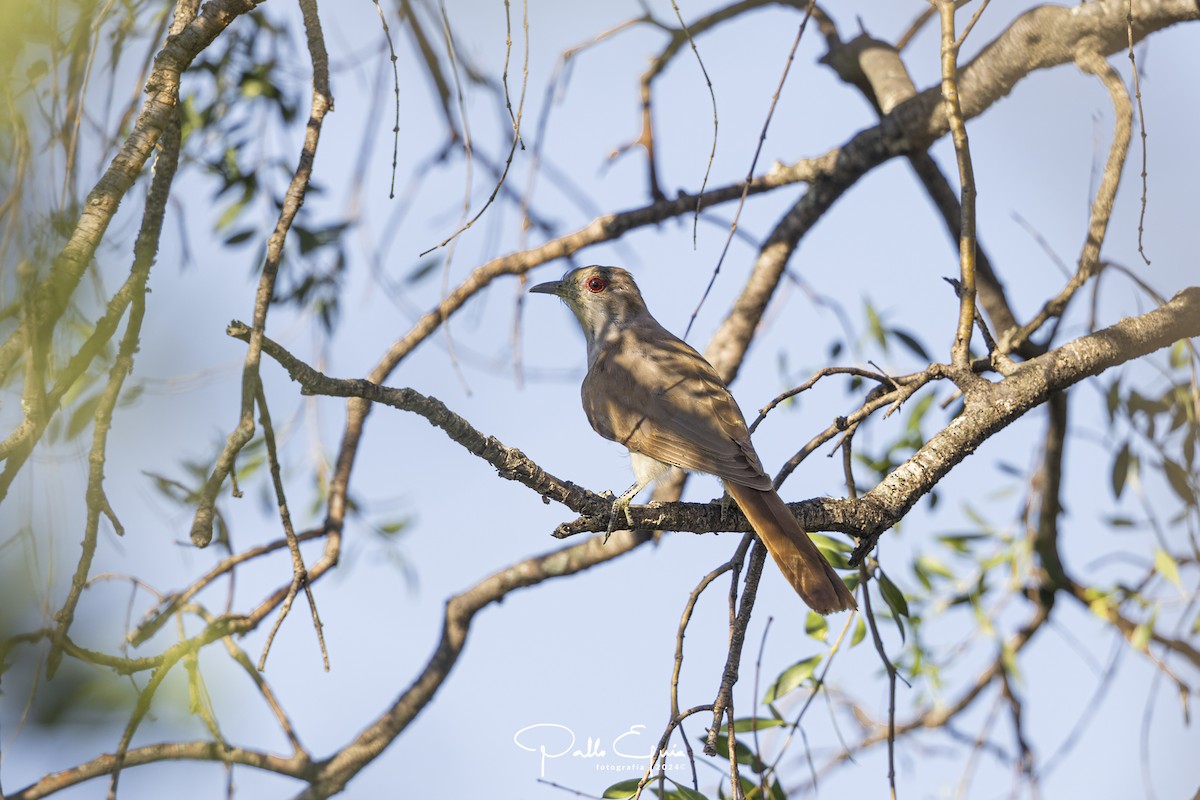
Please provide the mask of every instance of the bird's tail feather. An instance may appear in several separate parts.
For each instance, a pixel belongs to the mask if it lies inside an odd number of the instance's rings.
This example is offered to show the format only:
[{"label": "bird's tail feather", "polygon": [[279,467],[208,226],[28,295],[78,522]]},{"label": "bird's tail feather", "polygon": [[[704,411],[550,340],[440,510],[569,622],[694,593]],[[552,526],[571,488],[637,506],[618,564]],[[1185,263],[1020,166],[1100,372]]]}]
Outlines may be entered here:
[{"label": "bird's tail feather", "polygon": [[805,602],[818,613],[827,614],[837,611],[857,608],[854,597],[799,524],[779,495],[773,490],[764,491],[726,481],[726,488],[750,521],[752,526],[785,577]]}]

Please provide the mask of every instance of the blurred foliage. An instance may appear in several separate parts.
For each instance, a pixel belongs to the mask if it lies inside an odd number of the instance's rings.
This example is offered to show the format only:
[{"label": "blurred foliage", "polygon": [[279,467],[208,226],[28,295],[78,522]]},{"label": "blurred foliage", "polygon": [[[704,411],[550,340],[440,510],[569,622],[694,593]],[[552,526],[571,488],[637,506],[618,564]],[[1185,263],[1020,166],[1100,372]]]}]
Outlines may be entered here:
[{"label": "blurred foliage", "polygon": [[[255,245],[249,267],[257,275],[265,258],[267,240],[283,203],[283,196],[294,169],[304,126],[296,124],[308,98],[307,76],[296,75],[291,65],[305,61],[292,30],[274,24],[263,10],[246,15],[245,24],[230,30],[197,61],[184,83],[183,126],[186,159],[215,180],[212,204],[222,208],[214,223],[214,232],[226,246]],[[336,327],[347,258],[346,234],[353,226],[353,220],[319,221],[303,205],[290,229],[280,265],[273,303],[313,312],[328,334]],[[295,143],[294,147],[272,148],[263,146],[268,136]],[[308,184],[307,195],[321,195],[322,186],[314,180]]]}]

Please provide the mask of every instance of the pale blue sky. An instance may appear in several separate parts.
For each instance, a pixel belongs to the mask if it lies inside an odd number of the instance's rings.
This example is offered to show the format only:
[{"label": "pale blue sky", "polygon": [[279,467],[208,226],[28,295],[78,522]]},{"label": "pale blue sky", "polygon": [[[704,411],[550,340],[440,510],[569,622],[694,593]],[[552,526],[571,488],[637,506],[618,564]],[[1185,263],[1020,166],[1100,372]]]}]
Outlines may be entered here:
[{"label": "pale blue sky", "polygon": [[[727,558],[739,537],[669,534],[662,543],[576,577],[520,592],[477,615],[465,652],[435,700],[389,750],[351,784],[344,797],[475,796],[537,800],[572,796],[538,783],[539,759],[513,742],[516,731],[537,723],[566,726],[583,746],[593,736],[610,756],[549,759],[545,778],[591,794],[638,772],[614,772],[613,739],[644,724],[627,749],[648,749],[666,723],[675,629],[687,594],[703,574]],[[507,564],[558,546],[548,533],[573,514],[496,475],[418,417],[376,408],[359,454],[352,491],[376,522],[411,516],[412,523],[392,550],[358,524],[349,527],[342,566],[315,587],[334,670],[324,674],[306,609],[293,612],[276,641],[266,671],[307,746],[319,757],[342,745],[407,687],[436,645],[444,599]],[[112,501],[130,533],[121,541],[105,533],[93,572],[138,573],[164,590],[182,587],[220,556],[184,546],[190,517],[160,501],[144,471],[181,477],[178,459],[208,457],[236,420],[243,345],[223,335],[228,319],[249,319],[256,271],[251,248],[223,252],[211,234],[210,182],[188,170],[178,184],[193,261],[183,268],[175,205],[155,271],[136,376],[148,383],[143,399],[117,417],[107,473]],[[327,39],[335,71],[336,110],[326,120],[314,178],[327,191],[308,205],[324,221],[344,217],[364,127],[377,126],[338,328],[319,366],[337,377],[361,376],[438,296],[441,276],[408,285],[419,254],[453,230],[465,183],[461,161],[427,167],[418,197],[399,224],[388,199],[393,94],[389,80],[376,87],[380,34],[374,5],[323,4]],[[548,471],[596,490],[624,488],[630,482],[626,455],[591,432],[577,401],[584,345],[569,313],[551,298],[531,297],[521,317],[524,387],[513,379],[511,343],[517,281],[506,278],[469,304],[451,323],[463,376],[455,375],[441,332],[422,345],[389,380],[438,397],[482,431],[524,451]],[[1064,279],[1012,215],[1029,219],[1066,263],[1074,262],[1085,233],[1091,177],[1106,152],[1113,112],[1099,83],[1065,67],[1035,74],[969,127],[978,185],[980,235],[1023,317]],[[906,163],[890,162],[861,180],[804,239],[789,266],[816,290],[837,297],[860,328],[864,300],[946,358],[958,307],[942,276],[957,273],[955,250]],[[1105,251],[1166,295],[1197,279],[1195,131],[1200,130],[1196,30],[1186,24],[1151,39],[1143,85],[1149,140],[1148,268],[1136,256],[1137,158],[1128,165]],[[609,152],[638,134],[637,77],[665,38],[649,27],[626,32],[578,57],[566,94],[551,116],[544,152],[606,212],[645,204],[644,158],[636,151],[610,165]],[[1150,768],[1158,797],[1188,796],[1196,787],[1197,729],[1183,727],[1179,701],[1141,655],[1124,653],[1111,690],[1067,760],[1041,782],[1044,797],[1132,797],[1143,793],[1138,738],[1153,685]],[[771,6],[697,40],[716,93],[721,131],[710,186],[744,176],[800,15]],[[1021,484],[996,468],[1000,462],[1029,467],[1046,423],[1036,412],[996,437],[943,481],[936,514],[924,503],[881,542],[880,560],[902,587],[916,585],[907,564],[918,548],[950,559],[931,537],[968,528],[964,507],[983,510],[1004,533],[1017,533]],[[1054,752],[1091,701],[1113,641],[1087,613],[1062,601],[1056,621],[1022,657],[1020,691],[1039,764]],[[1101,384],[1075,392],[1062,545],[1070,570],[1102,586],[1127,573],[1128,565],[1096,559],[1121,547],[1152,552],[1148,534],[1115,535],[1098,521],[1111,512]],[[667,222],[581,254],[581,261],[629,266],[659,320],[681,335],[725,240],[721,226],[702,223],[693,250],[690,219]],[[822,153],[874,122],[874,111],[816,61],[825,46],[810,26],[780,101],[759,166]],[[823,364],[840,329],[834,316],[789,284],[779,291],[733,390],[748,414]],[[43,452],[7,502],[40,530],[36,571],[53,571],[50,606],[59,604],[80,536],[85,449]],[[711,103],[695,60],[684,53],[656,85],[663,191],[697,190],[711,144]],[[339,401],[302,399],[279,367],[265,362],[262,374],[287,453],[290,497],[300,525],[312,524],[312,460],[335,450],[344,413]],[[524,123],[530,145],[551,72],[563,51],[640,12],[635,2],[592,4],[530,2],[530,76]],[[782,667],[824,649],[804,635],[805,609],[769,566],[756,607],[736,696],[739,716],[752,712],[755,655],[770,616],[758,696]],[[22,691],[6,681],[2,720],[5,789],[115,748],[118,733],[11,731]],[[727,581],[703,596],[690,629],[680,697],[684,707],[712,701],[725,658]],[[246,678],[215,650],[201,659],[228,739],[285,750],[285,743]],[[401,51],[400,191],[445,138],[427,82],[394,24]],[[772,472],[811,434],[856,405],[840,383],[831,382],[765,422],[755,441]],[[966,753],[929,734],[898,745],[897,784],[903,798],[953,797]],[[208,798],[222,791],[224,775],[213,765],[171,764],[125,771],[122,797]],[[504,63],[502,3],[447,2],[461,51],[493,77]],[[460,241],[449,273],[452,286],[481,262],[519,246],[519,221],[512,207],[495,206]],[[882,719],[887,691],[876,654],[865,644],[839,655],[829,678]],[[123,630],[128,588],[115,582],[95,587],[75,631],[81,643],[113,648]],[[863,23],[880,38],[896,38],[924,3],[864,2],[839,4],[836,18],[846,39]],[[703,350],[755,254],[737,240],[689,340]],[[822,782],[824,796],[879,796],[886,791],[885,750],[876,748]],[[202,736],[177,678],[134,743]],[[239,548],[275,538],[278,525],[257,486],[240,501],[223,500]],[[792,475],[783,492],[788,499],[842,493],[841,465],[821,452]],[[319,359],[314,319],[274,310],[268,332],[304,358]],[[507,143],[490,96],[467,92],[475,143],[495,160]],[[243,608],[291,575],[285,556],[240,572],[233,606]],[[748,204],[740,228],[761,239],[799,192],[792,188]],[[542,176],[534,203],[567,232],[591,220]],[[927,26],[907,52],[908,65],[921,90],[938,78],[935,29]],[[1103,324],[1146,307],[1122,278],[1104,282],[1098,310]],[[240,767],[234,777],[242,797],[289,797],[299,785]],[[985,754],[971,783],[970,797],[1007,796],[1013,776]],[[804,725],[818,765],[838,748],[823,699]],[[972,56],[1016,15],[1008,4],[991,6],[965,49]],[[382,254],[381,273],[404,294],[398,306],[371,275],[366,253],[386,228],[392,245]],[[934,643],[955,643],[976,624],[961,611],[923,630]],[[994,652],[980,647],[949,667],[946,697]],[[917,367],[910,354],[868,348],[863,355],[896,373]],[[864,429],[859,447],[884,442],[903,422],[897,417]],[[994,702],[989,693],[958,725],[973,737]],[[808,777],[799,746],[784,761],[788,787]],[[687,496],[702,501],[720,492],[712,478],[693,478]],[[265,142],[291,162],[299,142],[296,131]],[[131,196],[112,231],[129,234],[141,204]],[[476,165],[472,209],[487,197],[493,178]],[[520,153],[508,180],[520,190],[528,179],[529,153]],[[1070,337],[1084,331],[1086,303],[1079,303],[1062,330]],[[522,38],[516,29],[510,87],[519,92]],[[920,682],[898,693],[902,710],[932,690]],[[1013,735],[1003,712],[992,740],[1011,752]],[[294,6],[267,3],[268,14],[298,26]],[[1005,632],[1026,612],[1014,603],[997,622]],[[553,279],[567,267],[562,261],[537,269],[534,281]],[[90,798],[103,791],[95,781],[60,796]],[[948,141],[933,149],[947,173],[954,165]],[[127,247],[100,256],[119,273]],[[720,772],[701,767],[702,788],[712,792]],[[210,607],[224,607],[224,588],[202,597]],[[717,4],[684,3],[688,20]],[[651,0],[659,18],[673,19],[669,2]],[[882,633],[893,654],[900,644],[889,622]],[[697,716],[687,728],[694,744],[706,721]],[[244,642],[256,656],[265,630]]]}]

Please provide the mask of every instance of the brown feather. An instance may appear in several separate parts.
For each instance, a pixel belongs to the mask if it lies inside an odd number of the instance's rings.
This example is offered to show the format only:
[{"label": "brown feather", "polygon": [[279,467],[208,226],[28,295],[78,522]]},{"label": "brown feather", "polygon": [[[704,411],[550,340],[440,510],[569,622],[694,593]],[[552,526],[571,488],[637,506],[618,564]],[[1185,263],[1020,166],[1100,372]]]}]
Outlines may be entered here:
[{"label": "brown feather", "polygon": [[[535,286],[530,291],[556,294],[564,299],[579,320],[588,342],[589,369],[582,386],[582,402],[589,422],[599,434],[657,462],[719,476],[792,586],[813,609],[822,614],[857,607],[853,597],[777,494],[752,445],[744,416],[718,373],[697,351],[665,329],[650,315],[629,272],[614,267],[592,266],[569,271],[562,281]],[[599,288],[584,286],[595,279]]]},{"label": "brown feather", "polygon": [[594,429],[602,436],[625,445],[628,449],[685,469],[713,474],[727,480],[763,489],[772,486],[749,440],[746,424],[738,406],[716,372],[700,354],[647,316],[619,332],[618,340],[600,350],[590,366],[581,391],[585,413]]},{"label": "brown feather", "polygon": [[727,481],[726,488],[746,515],[755,531],[782,572],[794,589],[811,608],[821,614],[858,608],[854,598],[843,582],[799,524],[774,489],[763,491]]}]

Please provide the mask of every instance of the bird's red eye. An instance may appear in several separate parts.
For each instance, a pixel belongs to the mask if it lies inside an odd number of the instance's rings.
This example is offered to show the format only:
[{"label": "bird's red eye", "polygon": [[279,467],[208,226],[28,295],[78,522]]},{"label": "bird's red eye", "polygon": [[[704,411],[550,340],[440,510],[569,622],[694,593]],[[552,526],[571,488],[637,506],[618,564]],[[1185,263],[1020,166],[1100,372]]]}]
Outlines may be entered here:
[{"label": "bird's red eye", "polygon": [[603,278],[597,275],[588,278],[585,282],[585,286],[591,293],[600,293],[608,286],[607,281]]}]

